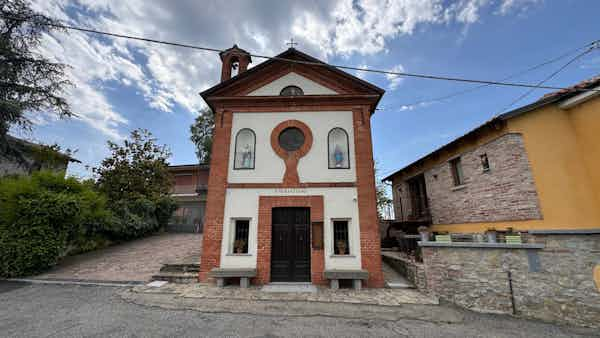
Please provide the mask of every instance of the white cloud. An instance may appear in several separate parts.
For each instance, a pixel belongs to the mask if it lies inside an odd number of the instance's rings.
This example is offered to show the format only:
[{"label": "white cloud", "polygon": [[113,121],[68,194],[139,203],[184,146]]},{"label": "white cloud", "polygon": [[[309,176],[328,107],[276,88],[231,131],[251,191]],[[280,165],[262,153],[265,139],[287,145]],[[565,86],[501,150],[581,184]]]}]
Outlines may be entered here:
[{"label": "white cloud", "polygon": [[[36,9],[74,25],[118,33],[225,49],[236,43],[243,48],[262,55],[274,55],[288,47],[284,43],[292,37],[300,43],[297,48],[323,59],[333,55],[349,56],[354,54],[369,55],[387,51],[389,41],[403,35],[412,34],[421,26],[456,22],[467,25],[479,21],[483,9],[493,6],[497,13],[503,14],[539,1],[535,0],[462,0],[449,4],[443,0],[340,0],[333,2],[224,2],[202,2],[187,0],[157,2],[140,0],[34,0]],[[127,111],[119,111],[107,98],[107,89],[113,81],[133,89],[147,101],[150,115],[159,111],[172,113],[177,106],[193,114],[205,104],[197,93],[219,82],[220,61],[217,55],[207,52],[76,32],[64,33],[58,32],[44,38],[43,53],[72,66],[69,75],[76,86],[67,94],[74,111],[89,125],[112,138],[120,138],[129,122]],[[390,90],[396,89],[403,79],[397,77],[388,78]],[[264,61],[255,58],[253,65]]]},{"label": "white cloud", "polygon": [[497,14],[504,15],[508,14],[513,11],[517,11],[523,13],[521,12],[528,10],[532,6],[537,5],[543,2],[543,0],[501,0],[500,5],[496,12]]},{"label": "white cloud", "polygon": [[[389,82],[389,88],[390,90],[394,90],[403,82],[403,78],[400,76],[392,74],[385,74],[386,78]],[[400,64],[398,64],[391,68],[389,71],[398,73],[399,72],[404,72],[404,67]]]}]

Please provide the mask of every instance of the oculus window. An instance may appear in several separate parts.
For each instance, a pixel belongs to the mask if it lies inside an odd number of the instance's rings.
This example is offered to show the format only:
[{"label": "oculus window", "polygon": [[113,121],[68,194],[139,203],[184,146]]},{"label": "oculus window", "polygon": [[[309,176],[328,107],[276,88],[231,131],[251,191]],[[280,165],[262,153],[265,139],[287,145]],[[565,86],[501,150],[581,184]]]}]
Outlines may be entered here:
[{"label": "oculus window", "polygon": [[284,88],[283,88],[280,93],[280,96],[300,96],[304,95],[302,89],[296,86],[288,86]]},{"label": "oculus window", "polygon": [[280,134],[278,138],[279,145],[286,151],[295,151],[301,148],[305,141],[305,137],[302,131],[298,128],[294,127],[290,127],[283,130]]},{"label": "oculus window", "polygon": [[256,138],[254,132],[250,129],[245,128],[240,130],[236,135],[235,144],[234,169],[254,169],[255,163],[255,154]]},{"label": "oculus window", "polygon": [[344,129],[336,127],[329,132],[328,137],[328,165],[329,169],[346,169],[350,168],[349,153],[349,140],[347,132]]}]

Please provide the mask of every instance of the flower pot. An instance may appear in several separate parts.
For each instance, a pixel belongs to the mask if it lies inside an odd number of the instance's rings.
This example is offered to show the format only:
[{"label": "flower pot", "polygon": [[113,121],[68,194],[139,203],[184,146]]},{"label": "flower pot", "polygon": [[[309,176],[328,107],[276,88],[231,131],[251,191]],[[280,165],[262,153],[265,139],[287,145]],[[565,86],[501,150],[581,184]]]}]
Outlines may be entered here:
[{"label": "flower pot", "polygon": [[347,247],[345,242],[341,241],[340,241],[337,243],[338,255],[345,255],[346,253],[346,249]]},{"label": "flower pot", "polygon": [[429,232],[421,232],[419,233],[421,237],[421,241],[426,242],[430,241],[429,240],[430,235]]},{"label": "flower pot", "polygon": [[494,231],[489,231],[485,233],[487,234],[486,235],[488,243],[497,243],[497,233]]}]

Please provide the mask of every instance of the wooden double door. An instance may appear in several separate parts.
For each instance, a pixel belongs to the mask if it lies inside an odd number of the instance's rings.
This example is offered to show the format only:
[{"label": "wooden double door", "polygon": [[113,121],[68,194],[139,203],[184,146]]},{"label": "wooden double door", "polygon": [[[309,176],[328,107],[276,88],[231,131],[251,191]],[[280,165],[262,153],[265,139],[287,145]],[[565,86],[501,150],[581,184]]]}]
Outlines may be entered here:
[{"label": "wooden double door", "polygon": [[271,282],[310,282],[310,208],[297,208],[272,208],[272,237],[271,260]]}]

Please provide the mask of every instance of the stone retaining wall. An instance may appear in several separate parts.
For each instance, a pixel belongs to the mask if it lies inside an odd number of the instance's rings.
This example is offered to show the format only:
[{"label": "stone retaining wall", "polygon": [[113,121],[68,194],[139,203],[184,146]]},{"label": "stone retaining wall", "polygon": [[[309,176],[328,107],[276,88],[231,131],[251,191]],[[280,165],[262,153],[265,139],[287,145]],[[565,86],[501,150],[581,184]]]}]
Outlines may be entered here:
[{"label": "stone retaining wall", "polygon": [[600,292],[594,283],[593,271],[595,266],[600,265],[600,232],[562,234],[554,232],[532,232],[528,235],[536,244],[494,246],[483,243],[467,243],[470,245],[431,243],[421,243],[428,290],[443,299],[474,311],[511,314],[513,310],[509,285],[508,270],[511,274],[515,309],[517,315],[561,323],[593,327],[600,327]]},{"label": "stone retaining wall", "polygon": [[418,262],[413,261],[402,256],[395,252],[390,252],[382,251],[382,257],[383,261],[390,265],[393,269],[405,277],[409,281],[416,286],[417,289],[421,291],[427,291],[427,284],[425,270],[423,264]]}]

